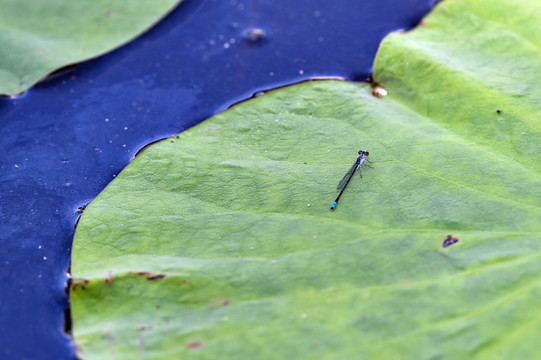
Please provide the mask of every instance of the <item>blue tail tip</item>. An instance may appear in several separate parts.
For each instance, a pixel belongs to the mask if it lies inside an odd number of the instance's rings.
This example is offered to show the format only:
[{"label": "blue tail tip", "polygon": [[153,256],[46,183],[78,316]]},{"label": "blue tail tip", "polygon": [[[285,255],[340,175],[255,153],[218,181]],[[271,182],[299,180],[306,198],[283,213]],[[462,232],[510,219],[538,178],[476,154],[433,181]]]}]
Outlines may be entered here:
[{"label": "blue tail tip", "polygon": [[330,210],[334,210],[336,208],[337,202],[334,202],[331,207]]}]

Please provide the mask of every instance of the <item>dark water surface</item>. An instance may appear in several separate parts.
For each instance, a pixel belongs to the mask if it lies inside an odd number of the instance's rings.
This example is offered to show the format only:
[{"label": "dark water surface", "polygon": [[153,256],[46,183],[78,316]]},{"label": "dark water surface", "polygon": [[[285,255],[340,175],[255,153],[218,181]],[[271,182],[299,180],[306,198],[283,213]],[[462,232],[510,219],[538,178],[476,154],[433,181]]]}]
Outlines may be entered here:
[{"label": "dark water surface", "polygon": [[306,0],[281,1],[269,0],[185,0],[173,13],[143,36],[113,53],[66,70],[41,83],[16,99],[0,98],[0,359],[75,359],[74,348],[64,329],[65,313],[70,310],[65,288],[77,208],[92,200],[128,163],[135,152],[147,143],[182,131],[258,91],[303,80],[315,76],[338,76],[353,80],[363,80],[370,74],[373,60],[380,41],[389,31],[414,27],[437,0],[346,0],[342,1]]}]

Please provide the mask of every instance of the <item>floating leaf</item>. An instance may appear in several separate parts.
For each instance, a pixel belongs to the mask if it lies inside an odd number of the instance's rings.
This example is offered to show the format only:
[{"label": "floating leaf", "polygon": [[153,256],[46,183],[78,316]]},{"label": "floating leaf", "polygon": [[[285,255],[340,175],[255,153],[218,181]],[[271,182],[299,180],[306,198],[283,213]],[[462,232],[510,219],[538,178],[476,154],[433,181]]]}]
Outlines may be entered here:
[{"label": "floating leaf", "polygon": [[[530,0],[528,11],[508,1],[445,1],[411,33],[390,35],[383,43],[375,67],[375,80],[388,91],[388,97],[376,98],[368,85],[334,81],[309,83],[278,90],[235,107],[171,139],[153,145],[136,158],[87,208],[78,226],[73,249],[72,272],[75,280],[71,293],[75,342],[83,359],[184,358],[223,359],[370,358],[453,359],[536,357],[539,329],[541,202],[541,125],[537,82],[541,73],[537,58],[541,41],[526,30],[522,36],[517,26],[533,29],[539,22],[539,5]],[[328,209],[337,194],[336,185],[356,159],[358,150],[369,150],[374,169],[364,168],[362,179],[356,174],[333,213]]]},{"label": "floating leaf", "polygon": [[57,0],[38,1],[34,0],[3,0],[0,13],[0,94],[13,95],[24,91],[48,74],[63,67],[101,55],[131,40],[154,24],[177,4],[179,0],[163,0],[155,1],[147,0],[131,2],[126,1],[80,0],[75,1]]}]

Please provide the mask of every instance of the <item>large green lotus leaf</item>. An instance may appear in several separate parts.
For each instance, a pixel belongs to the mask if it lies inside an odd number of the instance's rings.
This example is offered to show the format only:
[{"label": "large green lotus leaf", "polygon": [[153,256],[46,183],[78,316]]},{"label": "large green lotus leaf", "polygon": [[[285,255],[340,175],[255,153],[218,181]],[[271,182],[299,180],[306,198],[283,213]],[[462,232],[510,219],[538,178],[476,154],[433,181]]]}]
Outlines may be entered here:
[{"label": "large green lotus leaf", "polygon": [[17,94],[29,88],[46,75],[62,67],[101,55],[129,41],[150,27],[173,8],[180,0],[150,0],[126,1],[92,0],[0,0],[0,94],[12,95]]},{"label": "large green lotus leaf", "polygon": [[[81,219],[74,239],[71,294],[74,338],[82,359],[184,358],[207,359],[409,359],[536,358],[540,354],[536,341],[541,330],[541,185],[541,103],[537,87],[541,71],[536,62],[541,44],[527,30],[522,37],[517,27],[533,28],[540,22],[539,7],[533,0],[523,17],[519,5],[501,1],[445,1],[413,32],[389,36],[383,43],[375,67],[376,80],[388,88],[389,97],[374,98],[368,85],[333,81],[309,83],[278,90],[235,107],[171,139],[155,144],[143,152],[90,204]],[[369,150],[374,169],[364,168],[362,179],[356,174],[334,212],[328,210],[337,194],[336,186],[361,150]],[[448,234],[461,241],[445,249],[441,245]]]}]

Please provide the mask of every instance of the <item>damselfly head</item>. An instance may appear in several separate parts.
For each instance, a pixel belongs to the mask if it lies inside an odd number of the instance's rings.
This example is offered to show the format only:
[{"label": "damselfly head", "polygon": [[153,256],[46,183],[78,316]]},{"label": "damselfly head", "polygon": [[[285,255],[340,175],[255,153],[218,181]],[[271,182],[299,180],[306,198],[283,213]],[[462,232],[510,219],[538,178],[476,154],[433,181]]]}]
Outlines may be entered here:
[{"label": "damselfly head", "polygon": [[357,153],[360,155],[369,156],[369,153],[370,152],[361,150]]}]

